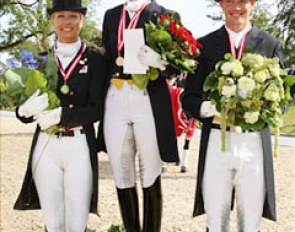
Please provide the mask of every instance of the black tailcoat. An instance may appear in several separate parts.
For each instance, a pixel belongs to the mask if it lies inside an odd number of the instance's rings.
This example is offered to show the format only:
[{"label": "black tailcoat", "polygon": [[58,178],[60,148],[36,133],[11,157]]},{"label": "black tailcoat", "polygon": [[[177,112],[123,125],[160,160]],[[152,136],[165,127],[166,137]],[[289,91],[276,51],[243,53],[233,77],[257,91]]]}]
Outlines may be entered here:
[{"label": "black tailcoat", "polygon": [[[203,92],[203,86],[205,79],[210,72],[214,71],[216,62],[224,59],[224,53],[230,53],[230,46],[227,33],[224,25],[222,28],[207,35],[199,40],[203,45],[199,59],[199,65],[196,74],[188,77],[182,101],[183,109],[188,115],[199,119],[203,124],[200,146],[197,181],[194,210],[193,215],[197,216],[205,213],[202,192],[202,182],[206,158],[206,154],[210,133],[213,118],[204,118],[200,117],[200,108],[203,101],[208,100],[205,92]],[[263,152],[266,193],[264,204],[263,217],[267,218],[271,220],[276,220],[275,198],[274,183],[273,164],[272,151],[269,127],[265,127],[261,131]],[[279,57],[281,66],[283,66],[282,46],[279,40],[260,30],[254,26],[248,36],[246,46],[250,47],[253,53],[258,53],[270,58],[275,57]]]},{"label": "black tailcoat", "polygon": [[[178,157],[177,142],[172,112],[171,97],[165,79],[169,74],[161,73],[159,78],[154,81],[150,81],[147,87],[148,92],[150,97],[151,105],[155,121],[158,144],[162,160],[166,162],[178,162]],[[121,12],[123,5],[120,5],[107,11],[104,18],[103,29],[103,41],[106,51],[105,55],[108,62],[108,77],[106,81],[105,92],[105,96],[109,87],[111,77],[118,72],[121,76],[124,70],[115,64],[115,60],[118,56],[117,47],[117,40],[118,28]],[[156,20],[159,15],[166,15],[172,12],[157,4],[154,0],[143,10],[140,16],[137,28],[144,28],[145,23],[149,22],[150,20],[156,23]],[[106,151],[103,135],[103,123],[100,124],[98,139],[97,146],[98,144],[98,151]],[[127,26],[130,20],[128,14],[126,14],[126,24]]]},{"label": "black tailcoat", "polygon": [[[87,48],[80,60],[87,61],[84,63],[79,63],[74,70],[67,82],[70,89],[70,93],[64,96],[60,91],[60,87],[64,82],[59,71],[57,91],[56,92],[61,101],[62,111],[62,117],[59,125],[68,128],[78,126],[82,126],[85,132],[90,154],[89,154],[91,162],[93,177],[93,191],[90,212],[97,214],[98,184],[98,164],[95,138],[94,123],[101,118],[101,111],[103,87],[102,83],[105,78],[106,70],[106,63],[102,55]],[[32,160],[34,151],[40,131],[40,127],[37,126],[33,139],[28,162],[27,169],[20,194],[15,204],[14,209],[23,210],[40,209],[39,199],[34,182],[32,180]],[[27,123],[33,122],[33,118],[19,117],[17,108],[17,116],[22,122]],[[88,66],[88,73],[80,73],[84,66]]]}]

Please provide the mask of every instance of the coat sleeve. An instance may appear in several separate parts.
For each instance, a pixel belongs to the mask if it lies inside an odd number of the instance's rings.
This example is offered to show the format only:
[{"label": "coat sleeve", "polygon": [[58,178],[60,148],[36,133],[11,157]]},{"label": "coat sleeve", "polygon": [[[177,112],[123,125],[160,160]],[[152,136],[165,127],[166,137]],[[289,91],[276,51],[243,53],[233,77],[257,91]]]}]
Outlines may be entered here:
[{"label": "coat sleeve", "polygon": [[105,76],[106,74],[106,63],[104,57],[98,53],[92,53],[90,61],[89,73],[90,77],[90,82],[88,86],[87,95],[87,101],[85,105],[81,106],[76,106],[72,108],[67,107],[63,107],[62,111],[62,115],[60,125],[64,127],[73,127],[79,125],[85,125],[93,123],[101,119],[101,113],[102,106]]},{"label": "coat sleeve", "polygon": [[34,122],[34,121],[33,117],[28,117],[30,118],[23,117],[19,115],[19,107],[17,107],[16,110],[15,109],[17,119],[18,119],[23,123],[27,123],[25,124],[30,123]]},{"label": "coat sleeve", "polygon": [[202,52],[204,52],[203,50],[198,58],[198,67],[195,73],[196,74],[189,74],[185,83],[185,86],[184,91],[181,98],[182,105],[184,113],[190,118],[192,117],[197,119],[202,122],[210,121],[213,119],[209,118],[202,118],[200,115],[200,109],[203,102],[207,100],[207,95],[203,90],[203,85],[208,72],[207,70],[207,66],[205,56]]}]

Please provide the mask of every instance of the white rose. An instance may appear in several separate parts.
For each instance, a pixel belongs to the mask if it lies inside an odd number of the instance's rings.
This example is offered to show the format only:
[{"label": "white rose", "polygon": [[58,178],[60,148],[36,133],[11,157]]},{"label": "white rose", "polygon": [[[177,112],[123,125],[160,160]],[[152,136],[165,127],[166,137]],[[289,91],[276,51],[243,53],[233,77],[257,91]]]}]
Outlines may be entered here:
[{"label": "white rose", "polygon": [[254,89],[256,86],[255,81],[252,79],[248,78],[244,76],[245,77],[241,77],[238,81],[238,92],[241,97],[245,99],[250,91],[254,90]]},{"label": "white rose", "polygon": [[253,124],[257,122],[259,117],[259,112],[255,111],[257,112],[247,112],[244,114],[244,118],[247,124],[248,123]]},{"label": "white rose", "polygon": [[228,86],[226,85],[222,87],[222,96],[223,94],[226,98],[230,98],[231,96],[235,96],[236,94],[236,85],[234,85]]},{"label": "white rose", "polygon": [[280,89],[274,84],[270,84],[266,90],[265,89],[264,95],[263,95],[266,100],[271,101],[280,101],[281,97],[280,96]]},{"label": "white rose", "polygon": [[236,60],[232,62],[231,67],[231,74],[236,77],[239,76],[243,75],[244,70],[242,64],[241,65],[240,61],[236,61]]},{"label": "white rose", "polygon": [[222,74],[225,75],[229,75],[231,71],[231,63],[229,62],[225,62],[221,67]]},{"label": "white rose", "polygon": [[243,63],[248,65],[252,67],[258,67],[264,64],[264,60],[263,56],[262,56],[258,54],[253,54],[249,53],[247,54],[246,54],[242,61]]},{"label": "white rose", "polygon": [[268,65],[268,67],[270,71],[270,72],[272,75],[277,77],[280,76],[280,68],[279,64],[272,64]]},{"label": "white rose", "polygon": [[262,70],[260,71],[256,73],[255,72],[254,78],[256,81],[260,83],[264,83],[266,79],[267,80],[269,78],[269,74],[268,70]]}]

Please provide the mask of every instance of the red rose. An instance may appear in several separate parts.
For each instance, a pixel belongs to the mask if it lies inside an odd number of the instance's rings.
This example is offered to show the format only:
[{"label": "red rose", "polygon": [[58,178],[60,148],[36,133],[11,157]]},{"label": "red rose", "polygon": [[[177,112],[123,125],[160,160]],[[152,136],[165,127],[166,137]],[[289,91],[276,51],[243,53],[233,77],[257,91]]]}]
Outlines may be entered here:
[{"label": "red rose", "polygon": [[168,20],[167,16],[163,15],[160,16],[160,21],[164,21]]}]

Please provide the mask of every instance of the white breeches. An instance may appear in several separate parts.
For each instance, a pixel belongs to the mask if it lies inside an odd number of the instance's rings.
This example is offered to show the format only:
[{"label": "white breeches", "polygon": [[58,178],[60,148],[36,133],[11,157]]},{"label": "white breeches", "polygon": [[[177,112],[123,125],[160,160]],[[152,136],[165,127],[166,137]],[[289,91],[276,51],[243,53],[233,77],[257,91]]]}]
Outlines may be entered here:
[{"label": "white breeches", "polygon": [[116,185],[119,188],[127,188],[134,187],[136,182],[135,159],[136,152],[138,152],[139,158],[139,163],[142,188],[150,187],[161,173],[161,160],[157,140],[154,117],[152,111],[149,97],[147,92],[139,90],[135,85],[130,85],[125,82],[122,87],[118,89],[111,85],[108,91],[105,108],[104,129],[104,133],[107,151],[112,167]]},{"label": "white breeches", "polygon": [[231,195],[233,187],[235,187],[235,194],[237,210],[238,227],[238,231],[249,232],[256,232],[260,230],[260,223],[262,215],[265,196],[265,188],[263,164],[263,156],[261,136],[259,132],[245,133],[226,132],[226,152],[221,152],[221,131],[217,129],[212,129],[210,135],[206,159],[205,168],[202,186],[203,186],[203,192],[205,211],[207,215],[207,224],[210,232],[229,232],[229,225],[231,201]]},{"label": "white breeches", "polygon": [[93,190],[92,180],[92,171],[88,147],[85,134],[80,134],[80,132],[73,137],[60,137],[58,138],[54,135],[50,135],[40,132],[37,144],[34,152],[32,166],[33,176],[36,186],[42,210],[43,216],[48,232],[84,232],[86,227],[90,206],[91,198]]}]

